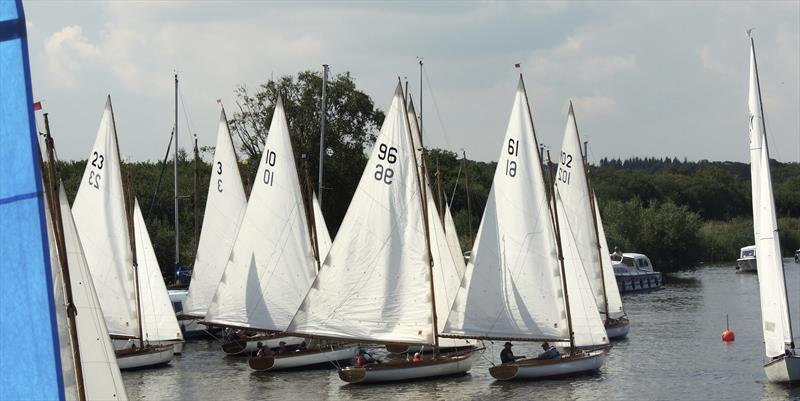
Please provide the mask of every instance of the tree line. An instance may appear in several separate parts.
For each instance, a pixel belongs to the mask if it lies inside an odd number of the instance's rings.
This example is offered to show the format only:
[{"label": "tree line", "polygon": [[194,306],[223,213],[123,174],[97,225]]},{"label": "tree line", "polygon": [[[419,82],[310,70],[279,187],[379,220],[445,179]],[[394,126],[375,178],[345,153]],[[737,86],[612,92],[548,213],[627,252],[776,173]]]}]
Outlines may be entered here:
[{"label": "tree line", "polygon": [[[589,168],[589,175],[597,196],[609,247],[619,246],[622,250],[647,254],[660,271],[672,271],[695,267],[704,262],[730,262],[738,257],[739,248],[753,243],[752,217],[748,163],[689,161],[672,158],[637,158],[621,160],[604,158]],[[349,73],[339,74],[329,80],[327,93],[324,178],[323,188],[317,188],[316,176],[319,160],[321,76],[319,72],[305,71],[293,76],[284,76],[260,85],[253,91],[244,86],[236,88],[237,103],[229,124],[239,151],[241,173],[247,192],[257,169],[267,132],[279,95],[286,111],[290,131],[302,174],[308,173],[316,191],[322,191],[322,208],[331,236],[337,232],[367,161],[366,151],[371,148],[384,117],[369,96],[360,91]],[[439,198],[451,208],[464,252],[470,250],[479,226],[497,163],[470,160],[469,156],[440,149],[428,149],[427,164],[430,181]],[[166,167],[162,161],[127,163],[123,168],[140,203],[161,269],[169,282],[174,270],[173,175],[170,171],[162,175],[162,168],[171,169],[171,159]],[[198,160],[183,151],[179,152],[178,165],[180,205],[181,243],[180,265],[190,267],[194,260],[210,178],[213,148],[204,148]],[[771,167],[783,251],[786,256],[800,246],[800,164],[773,161]],[[74,200],[86,161],[59,161],[59,167],[70,201]]]}]

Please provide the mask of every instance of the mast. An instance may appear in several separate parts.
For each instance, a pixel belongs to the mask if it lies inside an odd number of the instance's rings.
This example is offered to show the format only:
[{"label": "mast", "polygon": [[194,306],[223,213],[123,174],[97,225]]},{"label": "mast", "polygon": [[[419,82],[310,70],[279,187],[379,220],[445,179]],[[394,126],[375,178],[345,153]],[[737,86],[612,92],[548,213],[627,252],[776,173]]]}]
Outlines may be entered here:
[{"label": "mast", "polygon": [[[419,102],[419,128],[420,138],[421,142],[424,142],[423,137],[423,98],[422,93],[423,71],[423,62],[422,58],[419,58],[420,73]],[[424,155],[424,147],[422,152]],[[422,148],[422,143],[420,145]]]},{"label": "mast", "polygon": [[73,299],[72,288],[68,263],[67,253],[64,236],[64,232],[59,195],[59,184],[55,166],[54,145],[49,126],[48,113],[44,113],[45,131],[45,141],[48,161],[46,177],[47,184],[44,186],[46,195],[49,200],[49,209],[53,225],[61,272],[66,301],[66,309],[75,371],[77,392],[80,400],[85,401],[86,397],[77,328],[76,319],[77,311]]},{"label": "mast", "polygon": [[437,201],[438,215],[444,226],[444,208],[445,206],[443,202],[443,197],[441,185],[441,172],[439,166],[439,161],[437,158],[436,163],[436,174],[435,172],[437,187]]},{"label": "mast", "polygon": [[[585,173],[589,199],[589,204],[591,209],[594,232],[597,243],[597,252],[599,257],[598,261],[602,284],[602,289],[605,315],[604,324],[610,320],[608,301],[605,279],[605,273],[602,264],[603,256],[600,243],[598,223],[593,188],[591,184],[589,175],[588,152],[588,141],[584,141],[584,154],[582,158]],[[576,129],[577,132],[577,119],[575,119]]]},{"label": "mast", "polygon": [[178,181],[178,136],[178,77],[176,72],[174,78],[175,95],[174,106],[174,138],[175,142],[174,157],[174,214],[175,236],[175,275],[177,276],[177,271],[180,266],[180,250],[179,241],[180,237],[179,220],[179,204]]},{"label": "mast", "polygon": [[[436,311],[436,303],[433,276],[433,259],[430,240],[428,216],[426,183],[424,179],[427,174],[425,166],[425,150],[424,145],[420,142],[421,156],[421,160],[423,175],[420,174],[420,168],[415,168],[415,175],[417,179],[419,193],[422,206],[424,233],[428,258],[429,276],[430,276],[429,283],[430,288],[434,341],[434,357],[438,357],[439,349],[438,326],[438,319]],[[408,119],[407,105],[403,97],[403,110],[407,123],[409,139],[413,150],[415,146],[410,123]],[[420,134],[420,140],[422,141],[422,137]],[[420,61],[420,66],[422,65],[422,61]]]},{"label": "mast", "polygon": [[309,232],[317,267],[317,271],[319,271],[321,267],[321,258],[319,246],[319,241],[317,235],[315,216],[313,205],[313,198],[314,198],[312,182],[308,170],[308,159],[305,153],[301,155],[303,163],[306,187],[306,195],[304,199],[306,214],[307,225]]},{"label": "mast", "polygon": [[194,165],[193,184],[194,200],[193,204],[194,212],[194,247],[196,250],[199,242],[199,228],[200,226],[199,215],[199,154],[197,137],[195,134],[194,139]]},{"label": "mast", "polygon": [[466,199],[468,215],[468,239],[470,244],[472,244],[472,218],[471,207],[469,186],[468,167],[467,162],[466,153],[464,149],[462,149],[463,159],[464,172],[465,176],[465,187]]},{"label": "mast", "polygon": [[[553,207],[551,208],[553,215],[556,241],[561,272],[562,284],[564,295],[569,334],[570,348],[570,355],[574,355],[576,350],[572,319],[569,299],[562,244],[560,234],[560,229],[558,221],[558,216],[556,204],[556,191],[551,191],[552,197],[552,203]],[[549,151],[547,151],[548,167],[548,177],[550,178],[549,182],[553,182],[552,175],[552,168],[553,164],[550,157]]]},{"label": "mast", "polygon": [[[768,142],[766,132],[765,118],[760,85],[760,80],[758,72],[757,61],[755,50],[754,40],[750,29],[747,32],[751,42],[751,47],[756,81],[756,85],[758,93],[759,106],[761,113],[761,120],[763,136],[763,144],[767,157],[767,169],[769,169],[769,153]],[[793,352],[795,348],[793,330],[792,332],[790,306],[788,300],[788,295],[785,276],[785,267],[781,258],[778,256],[779,261],[783,275],[783,283],[785,300],[786,304],[786,310],[788,322],[788,327],[790,342],[789,344]],[[774,237],[778,237],[777,228],[772,233]],[[775,206],[773,197],[771,206],[774,210]],[[755,241],[759,241],[757,237]]]},{"label": "mast", "polygon": [[322,94],[320,114],[320,149],[319,153],[318,192],[318,201],[321,209],[322,206],[323,180],[323,163],[325,152],[325,132],[326,110],[327,81],[328,77],[328,71],[329,67],[328,64],[323,64],[323,73]]}]

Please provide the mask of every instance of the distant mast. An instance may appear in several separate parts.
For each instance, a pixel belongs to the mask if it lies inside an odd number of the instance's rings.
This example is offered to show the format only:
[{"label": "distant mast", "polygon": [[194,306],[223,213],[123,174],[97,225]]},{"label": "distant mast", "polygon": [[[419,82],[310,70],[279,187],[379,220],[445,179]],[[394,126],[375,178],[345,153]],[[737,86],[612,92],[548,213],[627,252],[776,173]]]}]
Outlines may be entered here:
[{"label": "distant mast", "polygon": [[328,77],[328,71],[329,67],[328,64],[323,64],[323,74],[322,93],[320,115],[321,122],[320,133],[320,146],[318,176],[318,189],[317,193],[319,206],[322,207],[323,179],[323,162],[325,154],[325,132],[326,110],[327,81]]},{"label": "distant mast", "polygon": [[179,243],[180,234],[179,231],[179,204],[178,181],[178,98],[178,77],[176,72],[174,78],[175,91],[174,120],[174,138],[175,142],[174,157],[174,214],[175,236],[175,263],[174,268],[176,281],[178,278],[178,270],[180,266]]}]

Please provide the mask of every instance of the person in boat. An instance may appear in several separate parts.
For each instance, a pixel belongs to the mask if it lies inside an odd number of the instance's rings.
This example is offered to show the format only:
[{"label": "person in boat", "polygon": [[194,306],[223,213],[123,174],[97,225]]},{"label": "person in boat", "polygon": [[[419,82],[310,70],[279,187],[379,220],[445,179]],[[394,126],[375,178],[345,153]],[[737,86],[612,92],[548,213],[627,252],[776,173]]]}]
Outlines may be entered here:
[{"label": "person in boat", "polygon": [[542,359],[540,360],[549,359],[555,359],[560,357],[560,353],[555,346],[551,345],[547,342],[545,342],[541,345],[544,352],[538,355],[536,359]]},{"label": "person in boat", "polygon": [[298,348],[296,351],[296,352],[305,351],[307,350],[307,345],[305,341],[302,341],[298,347]]},{"label": "person in boat", "polygon": [[423,360],[422,356],[420,352],[416,352],[413,356],[412,361],[410,362],[415,363],[422,362]]},{"label": "person in boat", "polygon": [[364,350],[359,350],[358,358],[357,356],[356,361],[356,366],[365,366],[371,364],[379,364],[382,362],[375,358],[370,354]]},{"label": "person in boat", "polygon": [[279,343],[278,353],[283,353],[287,352],[286,343],[287,342],[281,341]]},{"label": "person in boat", "polygon": [[519,359],[524,359],[526,356],[514,356],[512,349],[513,345],[511,342],[507,342],[504,344],[504,348],[501,352],[500,357],[502,363],[508,363],[513,362]]},{"label": "person in boat", "polygon": [[612,260],[618,261],[622,260],[623,255],[619,248],[619,246],[615,246],[614,251],[611,256]]},{"label": "person in boat", "polygon": [[258,350],[257,357],[270,357],[274,355],[272,351],[269,347],[265,346],[260,342],[258,343],[257,344]]}]

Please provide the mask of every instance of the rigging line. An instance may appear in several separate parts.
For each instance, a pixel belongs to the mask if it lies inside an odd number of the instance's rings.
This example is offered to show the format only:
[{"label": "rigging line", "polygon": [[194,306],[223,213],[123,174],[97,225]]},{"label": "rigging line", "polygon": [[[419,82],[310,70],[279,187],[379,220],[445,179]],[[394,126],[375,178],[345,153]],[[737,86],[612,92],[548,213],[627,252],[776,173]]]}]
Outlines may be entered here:
[{"label": "rigging line", "polygon": [[448,134],[443,122],[436,98],[427,73],[427,69],[423,69],[423,74],[428,87],[430,96],[433,102],[434,108],[443,136],[446,145],[448,149],[452,149]]},{"label": "rigging line", "polygon": [[460,177],[461,171],[463,166],[459,162],[459,168],[458,170],[456,179],[453,190],[451,194],[449,205],[452,205],[456,192],[458,186],[458,182]]},{"label": "rigging line", "polygon": [[184,103],[184,96],[182,92],[182,86],[178,86],[179,97],[181,104],[185,120],[186,121],[187,133],[190,140],[193,140],[196,135],[192,133],[193,131],[190,122],[190,118],[188,114],[188,110]]}]

